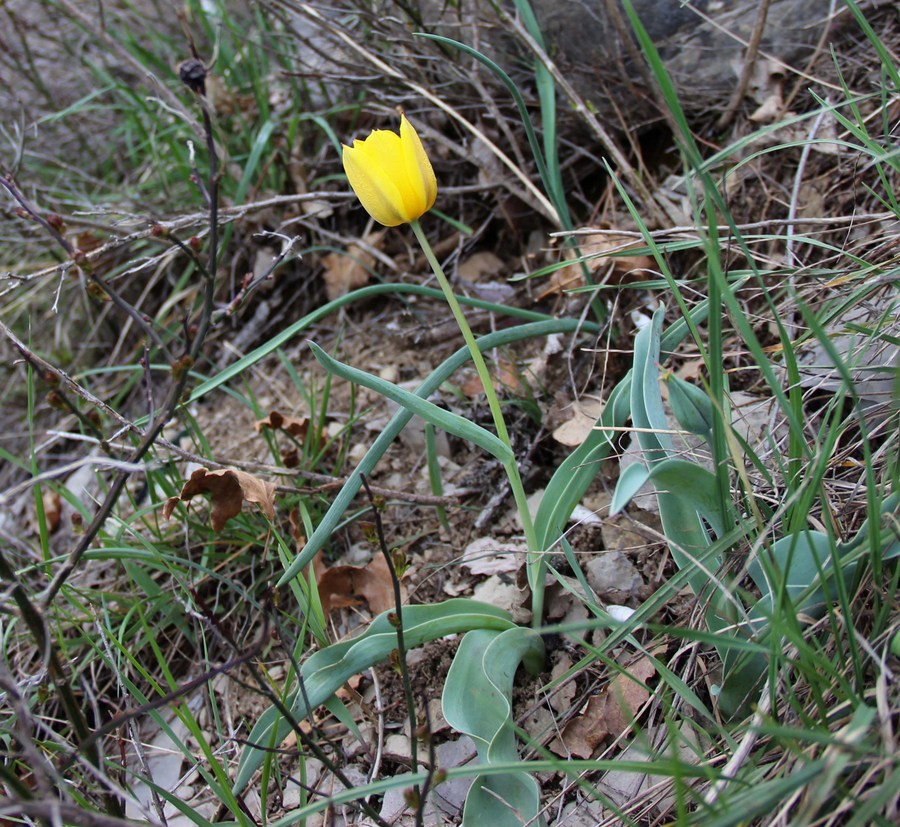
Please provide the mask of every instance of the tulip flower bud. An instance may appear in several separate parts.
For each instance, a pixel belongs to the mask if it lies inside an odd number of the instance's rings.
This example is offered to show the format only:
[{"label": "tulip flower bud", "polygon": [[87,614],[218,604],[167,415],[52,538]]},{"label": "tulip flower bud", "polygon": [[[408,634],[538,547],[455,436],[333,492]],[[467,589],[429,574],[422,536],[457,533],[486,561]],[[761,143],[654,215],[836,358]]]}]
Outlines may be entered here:
[{"label": "tulip flower bud", "polygon": [[432,208],[436,199],[437,185],[432,166],[416,131],[404,115],[401,119],[400,134],[385,130],[374,130],[365,140],[355,140],[352,147],[343,145],[343,165],[350,184],[363,206],[376,221],[389,227],[415,221]]}]

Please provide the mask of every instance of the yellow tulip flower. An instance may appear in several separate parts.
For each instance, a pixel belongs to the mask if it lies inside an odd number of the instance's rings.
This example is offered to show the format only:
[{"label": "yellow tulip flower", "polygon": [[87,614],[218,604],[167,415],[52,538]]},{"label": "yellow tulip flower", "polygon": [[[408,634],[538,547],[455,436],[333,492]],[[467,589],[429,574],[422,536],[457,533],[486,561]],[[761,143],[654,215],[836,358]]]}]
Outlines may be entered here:
[{"label": "yellow tulip flower", "polygon": [[388,130],[373,130],[365,140],[355,140],[352,147],[344,145],[342,156],[344,169],[350,184],[363,206],[376,221],[389,227],[415,221],[432,208],[437,196],[437,183],[432,166],[415,129],[403,114],[399,134]]}]

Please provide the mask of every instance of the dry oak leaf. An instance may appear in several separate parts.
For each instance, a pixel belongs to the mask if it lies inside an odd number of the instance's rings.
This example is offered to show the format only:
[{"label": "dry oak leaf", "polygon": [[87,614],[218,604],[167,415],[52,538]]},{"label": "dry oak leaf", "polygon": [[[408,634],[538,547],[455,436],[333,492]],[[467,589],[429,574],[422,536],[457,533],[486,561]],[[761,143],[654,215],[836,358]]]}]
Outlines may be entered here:
[{"label": "dry oak leaf", "polygon": [[[367,603],[373,614],[378,614],[395,608],[393,583],[387,563],[381,555],[375,556],[369,564],[360,567],[347,565],[326,567],[320,551],[312,561],[323,611],[326,616],[335,608],[359,605],[363,602]],[[404,602],[406,598],[405,589],[401,581],[401,597]]]},{"label": "dry oak leaf", "polygon": [[608,737],[617,738],[631,726],[638,712],[649,698],[649,692],[644,685],[656,672],[651,660],[644,657],[617,674],[600,694],[591,697],[579,715],[570,720],[559,737],[551,745],[551,750],[562,756],[573,755],[582,758],[590,758],[596,748]]},{"label": "dry oak leaf", "polygon": [[[605,284],[627,283],[644,280],[654,265],[653,259],[645,255],[627,255],[628,251],[640,249],[644,242],[632,234],[619,233],[607,226],[597,228],[597,236],[586,236],[578,240],[578,253],[583,257],[593,279]],[[560,268],[553,272],[544,289],[537,297],[536,301],[585,285],[584,273],[580,262]],[[567,257],[574,258],[576,253],[570,249],[566,251]]]},{"label": "dry oak leaf", "polygon": [[[323,276],[327,298],[331,300],[337,299],[353,290],[365,286],[369,281],[376,259],[371,253],[356,244],[350,244],[345,253],[330,253],[322,257],[322,264],[325,269]],[[384,234],[384,230],[368,234],[363,240],[364,244],[377,248]]]},{"label": "dry oak leaf", "polygon": [[553,438],[562,445],[569,447],[577,447],[588,437],[594,428],[605,407],[605,402],[591,397],[584,397],[574,402],[571,407],[571,418],[559,425],[552,433]]},{"label": "dry oak leaf", "polygon": [[256,504],[270,520],[274,520],[275,514],[274,510],[275,484],[261,479],[241,470],[225,469],[210,471],[202,467],[193,472],[190,478],[184,485],[179,496],[169,498],[163,507],[163,516],[168,519],[179,501],[189,502],[196,494],[209,493],[211,505],[210,515],[212,528],[217,532],[223,529],[228,519],[241,513],[243,501]]},{"label": "dry oak leaf", "polygon": [[307,417],[295,417],[282,414],[278,411],[271,411],[266,418],[256,421],[254,428],[259,433],[265,428],[281,430],[302,442],[307,434],[309,424]]}]

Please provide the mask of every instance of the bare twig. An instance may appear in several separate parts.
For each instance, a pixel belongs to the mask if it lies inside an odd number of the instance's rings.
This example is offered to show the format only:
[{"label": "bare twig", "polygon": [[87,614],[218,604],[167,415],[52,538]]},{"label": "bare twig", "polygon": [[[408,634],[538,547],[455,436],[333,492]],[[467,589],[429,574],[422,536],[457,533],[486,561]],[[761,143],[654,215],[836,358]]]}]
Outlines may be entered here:
[{"label": "bare twig", "polygon": [[[410,730],[410,759],[412,772],[418,772],[417,718],[412,685],[406,660],[406,651],[402,613],[402,596],[400,580],[396,569],[395,562],[387,546],[379,507],[369,486],[367,477],[363,474],[359,477],[370,501],[378,544],[390,572],[395,602],[395,611],[389,619],[396,629],[398,646],[397,651],[397,667],[400,673],[404,689]],[[417,804],[417,809],[421,809],[422,799],[420,788],[415,784],[413,791]],[[421,819],[416,822],[421,825]]]},{"label": "bare twig", "polygon": [[755,67],[760,45],[765,28],[769,8],[771,0],[762,0],[759,4],[756,21],[744,57],[743,68],[739,82],[717,123],[717,128],[721,130],[727,127],[732,121],[749,87],[753,72]]}]

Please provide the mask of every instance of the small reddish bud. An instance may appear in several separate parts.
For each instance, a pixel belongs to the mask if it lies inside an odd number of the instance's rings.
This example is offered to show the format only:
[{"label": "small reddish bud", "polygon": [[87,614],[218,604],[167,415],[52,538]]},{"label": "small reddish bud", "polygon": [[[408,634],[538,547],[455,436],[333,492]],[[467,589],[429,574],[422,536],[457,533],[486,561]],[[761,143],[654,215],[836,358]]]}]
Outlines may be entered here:
[{"label": "small reddish bud", "polygon": [[188,245],[193,251],[198,252],[202,249],[202,240],[197,236],[192,236],[188,241]]},{"label": "small reddish bud", "polygon": [[160,223],[156,223],[151,227],[150,232],[151,237],[167,237],[169,233],[168,229]]},{"label": "small reddish bud", "polygon": [[46,218],[48,224],[59,233],[65,232],[66,226],[63,218],[59,215],[54,213],[49,213]]}]

